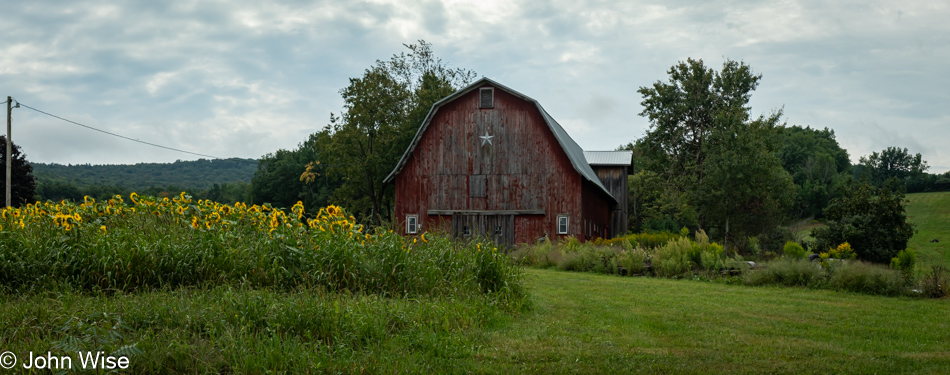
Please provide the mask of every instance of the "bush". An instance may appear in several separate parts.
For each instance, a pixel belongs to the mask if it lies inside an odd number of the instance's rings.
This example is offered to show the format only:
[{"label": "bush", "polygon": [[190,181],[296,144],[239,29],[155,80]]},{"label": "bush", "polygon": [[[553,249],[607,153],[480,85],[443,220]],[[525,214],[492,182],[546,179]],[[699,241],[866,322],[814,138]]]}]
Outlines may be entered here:
[{"label": "bush", "polygon": [[921,291],[925,296],[933,298],[941,298],[950,296],[950,278],[947,273],[947,269],[942,266],[932,266],[931,271],[921,280]]},{"label": "bush", "polygon": [[679,238],[681,239],[671,241],[655,251],[652,262],[654,270],[657,276],[666,277],[674,277],[681,276],[692,269],[694,263],[691,259],[689,253],[693,248],[693,244],[686,238]]},{"label": "bush", "polygon": [[900,272],[880,266],[858,261],[850,261],[837,265],[831,274],[829,282],[834,289],[876,295],[901,295],[904,291],[905,281]]},{"label": "bush", "polygon": [[644,273],[645,268],[645,264],[649,259],[649,253],[638,246],[637,248],[629,250],[622,250],[617,257],[617,263],[624,271],[626,275],[636,275]]},{"label": "bush", "polygon": [[916,261],[916,255],[914,251],[910,249],[906,249],[899,252],[896,257],[892,258],[891,263],[891,267],[900,271],[904,277],[906,281],[911,282],[914,276],[914,269]]},{"label": "bush", "polygon": [[791,231],[786,227],[776,227],[772,230],[764,233],[758,236],[758,242],[763,252],[771,252],[776,253],[782,249],[783,245],[789,241],[793,241],[794,237]]},{"label": "bush", "polygon": [[803,259],[787,258],[782,258],[746,273],[743,278],[743,282],[748,285],[770,285],[801,286],[817,288],[821,286],[827,277],[827,271],[823,268]]},{"label": "bush", "polygon": [[813,230],[812,234],[816,239],[816,248],[823,249],[843,243],[850,243],[860,259],[885,264],[901,250],[906,249],[908,241],[915,232],[912,225],[907,222],[904,204],[904,195],[896,185],[896,181],[890,181],[887,186],[880,188],[865,184],[850,186],[841,197],[834,199],[825,210],[827,226]]},{"label": "bush", "polygon": [[783,255],[788,258],[799,259],[806,258],[807,254],[806,250],[799,244],[793,241],[789,241],[784,244],[783,250]]},{"label": "bush", "polygon": [[557,265],[559,269],[570,271],[590,272],[614,274],[619,273],[616,258],[618,250],[608,247],[602,247],[586,245],[578,245],[572,249],[566,249],[562,260]]}]

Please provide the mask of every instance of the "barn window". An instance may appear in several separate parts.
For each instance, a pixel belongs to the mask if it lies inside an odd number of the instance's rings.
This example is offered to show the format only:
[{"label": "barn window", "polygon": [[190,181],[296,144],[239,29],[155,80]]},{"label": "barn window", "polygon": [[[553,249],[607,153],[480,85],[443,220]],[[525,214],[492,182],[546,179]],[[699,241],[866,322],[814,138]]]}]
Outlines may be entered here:
[{"label": "barn window", "polygon": [[501,235],[502,233],[502,227],[500,226],[496,226],[495,229],[495,235]]},{"label": "barn window", "polygon": [[557,234],[568,234],[568,216],[558,216],[557,221],[558,225],[557,230]]},{"label": "barn window", "polygon": [[468,226],[464,226],[463,229],[463,233],[466,237],[471,235],[471,228]]},{"label": "barn window", "polygon": [[480,105],[479,108],[493,108],[493,88],[488,87],[486,88],[481,88],[479,92]]},{"label": "barn window", "polygon": [[406,220],[406,233],[409,234],[414,234],[418,232],[418,219],[417,215],[407,215]]}]

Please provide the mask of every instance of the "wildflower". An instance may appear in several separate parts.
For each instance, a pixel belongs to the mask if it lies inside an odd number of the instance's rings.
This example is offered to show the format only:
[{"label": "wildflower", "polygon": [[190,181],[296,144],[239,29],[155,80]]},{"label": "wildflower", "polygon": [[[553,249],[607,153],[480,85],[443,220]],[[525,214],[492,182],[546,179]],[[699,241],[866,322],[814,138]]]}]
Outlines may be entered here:
[{"label": "wildflower", "polygon": [[102,225],[103,226],[99,226],[101,227],[99,228],[102,233],[102,234],[106,234],[107,230],[106,226]]}]

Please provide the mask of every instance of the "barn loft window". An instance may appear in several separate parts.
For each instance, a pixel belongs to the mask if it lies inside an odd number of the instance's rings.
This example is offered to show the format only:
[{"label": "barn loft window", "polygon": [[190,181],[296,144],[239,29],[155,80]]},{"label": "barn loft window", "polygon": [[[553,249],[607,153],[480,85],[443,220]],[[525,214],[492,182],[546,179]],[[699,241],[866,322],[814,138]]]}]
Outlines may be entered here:
[{"label": "barn loft window", "polygon": [[489,87],[484,88],[480,88],[479,95],[480,100],[480,104],[479,108],[493,108],[493,88]]},{"label": "barn loft window", "polygon": [[558,225],[557,230],[557,234],[568,234],[568,216],[558,216],[557,219],[557,223]]},{"label": "barn loft window", "polygon": [[416,215],[407,215],[406,220],[406,233],[409,234],[414,234],[418,232],[418,216]]}]

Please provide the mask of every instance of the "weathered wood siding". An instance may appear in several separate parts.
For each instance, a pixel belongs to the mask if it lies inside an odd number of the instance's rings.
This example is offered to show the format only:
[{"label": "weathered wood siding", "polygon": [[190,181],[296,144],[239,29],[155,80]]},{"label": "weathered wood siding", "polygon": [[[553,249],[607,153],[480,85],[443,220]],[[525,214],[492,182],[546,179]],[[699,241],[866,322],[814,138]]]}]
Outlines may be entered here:
[{"label": "weathered wood siding", "polygon": [[[556,215],[567,214],[570,218],[570,234],[582,234],[582,177],[576,172],[542,117],[536,105],[499,89],[494,89],[494,108],[480,109],[477,89],[440,107],[402,170],[395,178],[395,219],[401,224],[408,213],[419,215],[425,231],[439,228],[451,232],[452,220],[447,220],[445,215],[426,215],[431,211],[484,211],[507,210],[541,211],[545,214],[514,215],[512,222],[515,243],[530,242],[547,234],[551,239],[556,237]],[[479,137],[487,134],[492,137],[489,145]],[[403,223],[399,231],[406,230]]]},{"label": "weathered wood siding", "polygon": [[608,237],[611,238],[626,234],[628,222],[628,206],[629,198],[628,175],[628,167],[622,166],[592,166],[601,182],[619,203],[614,207],[610,214]]},{"label": "weathered wood siding", "polygon": [[611,202],[604,192],[589,182],[585,182],[583,188],[583,227],[582,231],[584,240],[589,240],[597,238],[609,238],[609,218],[611,210]]}]

